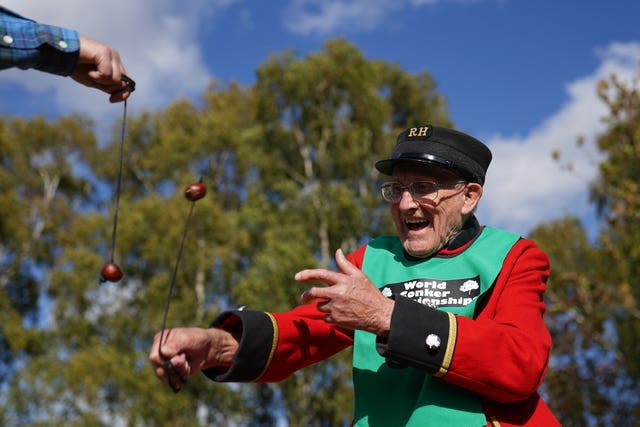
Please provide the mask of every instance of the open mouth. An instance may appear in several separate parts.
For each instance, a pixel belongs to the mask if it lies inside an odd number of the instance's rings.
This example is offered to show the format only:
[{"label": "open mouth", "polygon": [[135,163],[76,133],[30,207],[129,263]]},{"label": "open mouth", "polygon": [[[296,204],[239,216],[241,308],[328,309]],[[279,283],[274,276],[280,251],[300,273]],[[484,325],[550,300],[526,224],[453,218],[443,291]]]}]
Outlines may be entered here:
[{"label": "open mouth", "polygon": [[408,219],[406,220],[405,221],[405,225],[409,231],[415,231],[423,229],[429,226],[431,222],[425,219]]}]

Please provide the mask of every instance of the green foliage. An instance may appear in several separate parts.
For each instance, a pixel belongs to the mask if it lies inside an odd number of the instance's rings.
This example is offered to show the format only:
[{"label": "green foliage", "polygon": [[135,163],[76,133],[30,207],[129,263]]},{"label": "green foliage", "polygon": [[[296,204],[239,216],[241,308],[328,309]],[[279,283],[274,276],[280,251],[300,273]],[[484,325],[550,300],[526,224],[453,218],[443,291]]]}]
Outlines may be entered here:
[{"label": "green foliage", "polygon": [[[49,333],[36,327],[47,322],[41,316],[39,304],[47,290],[42,280],[55,263],[54,258],[60,249],[57,240],[61,227],[67,227],[73,216],[72,208],[81,208],[88,200],[90,183],[73,172],[81,163],[82,153],[95,147],[95,138],[90,129],[90,123],[77,117],[62,118],[50,124],[41,118],[35,118],[27,122],[9,117],[0,119],[0,211],[0,345],[0,381],[5,385],[14,379],[13,368],[22,365],[23,361],[44,356],[48,350]],[[2,409],[2,418],[11,420],[11,405]]]},{"label": "green foliage", "polygon": [[275,385],[229,385],[212,383],[203,376],[196,377],[177,395],[157,380],[146,358],[153,336],[159,329],[179,246],[190,205],[181,192],[187,184],[202,178],[209,191],[194,207],[169,313],[169,325],[205,326],[221,311],[241,304],[257,310],[284,311],[297,304],[304,286],[293,281],[294,272],[307,267],[332,266],[335,249],[355,250],[366,238],[393,230],[385,207],[378,195],[374,160],[389,154],[398,130],[416,122],[448,125],[446,105],[428,74],[410,75],[393,65],[367,59],[345,40],[328,41],[322,51],[299,59],[289,52],[272,57],[258,69],[256,85],[247,89],[236,84],[221,88],[213,81],[198,107],[187,101],[176,101],[161,112],[146,112],[128,118],[115,258],[125,273],[121,282],[99,284],[99,270],[109,256],[122,122],[114,123],[112,141],[97,145],[91,123],[78,115],[50,123],[42,119],[0,119],[0,232],[2,247],[0,278],[0,382],[6,387],[0,395],[0,424],[9,426],[188,425],[273,425],[283,415],[291,426],[322,426],[349,425],[352,414],[350,355],[347,351]]},{"label": "green foliage", "polygon": [[592,197],[605,224],[595,245],[590,242],[582,225],[575,219],[569,218],[542,226],[531,235],[549,254],[553,271],[546,296],[549,304],[548,322],[552,331],[554,344],[551,368],[546,380],[549,401],[565,426],[604,425],[634,426],[640,419],[640,390],[638,383],[640,372],[640,347],[636,344],[640,325],[640,288],[636,285],[640,279],[640,191],[640,96],[637,80],[625,84],[614,76],[598,85],[599,96],[609,108],[610,114],[605,118],[608,128],[598,139],[598,147],[606,155],[600,166],[600,175],[592,187]]}]

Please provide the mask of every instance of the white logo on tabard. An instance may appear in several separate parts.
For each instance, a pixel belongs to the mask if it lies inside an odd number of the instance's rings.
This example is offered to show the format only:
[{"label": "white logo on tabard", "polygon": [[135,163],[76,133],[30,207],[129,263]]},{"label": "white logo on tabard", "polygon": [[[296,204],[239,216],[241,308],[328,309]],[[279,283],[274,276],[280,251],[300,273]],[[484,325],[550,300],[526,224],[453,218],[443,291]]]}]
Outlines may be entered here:
[{"label": "white logo on tabard", "polygon": [[473,280],[467,280],[459,287],[460,291],[465,292],[471,293],[474,290],[479,289],[479,285],[477,281]]}]

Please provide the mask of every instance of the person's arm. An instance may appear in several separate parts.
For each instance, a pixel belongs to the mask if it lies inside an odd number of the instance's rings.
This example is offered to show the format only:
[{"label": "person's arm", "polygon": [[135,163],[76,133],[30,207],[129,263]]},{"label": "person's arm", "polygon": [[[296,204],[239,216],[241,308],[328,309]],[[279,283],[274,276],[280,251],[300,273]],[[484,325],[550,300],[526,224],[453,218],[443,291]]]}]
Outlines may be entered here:
[{"label": "person's arm", "polygon": [[76,81],[86,86],[98,89],[109,94],[111,103],[125,100],[134,91],[134,85],[125,81],[126,71],[117,50],[109,46],[85,36],[80,35],[74,30],[35,22],[20,16],[0,6],[0,70],[15,67],[22,69],[32,69],[63,76],[70,76]]},{"label": "person's arm", "polygon": [[[338,306],[332,313],[338,317],[334,320],[327,321],[327,310],[323,299],[319,298],[308,304],[304,303],[286,312],[267,312],[245,309],[230,310],[219,315],[211,324],[209,329],[189,328],[176,328],[166,335],[162,348],[163,356],[170,360],[179,375],[186,379],[199,370],[212,380],[220,382],[275,382],[283,380],[298,370],[328,358],[353,344],[353,329],[338,324],[342,317]],[[355,253],[348,256],[348,263],[340,251],[338,262],[360,279],[367,279],[359,269],[364,251],[363,247]],[[159,378],[166,382],[167,378],[163,358],[158,354],[159,332],[156,337],[149,356]],[[331,273],[321,270],[304,270],[303,275],[324,274]],[[215,342],[224,343],[225,349],[218,351]],[[353,277],[342,273],[343,279],[350,281]],[[360,283],[367,290],[371,284]],[[303,300],[309,298],[309,293],[305,292]],[[301,278],[297,273],[296,280]],[[380,295],[376,288],[375,294]]]},{"label": "person's arm", "polygon": [[243,309],[230,311],[222,314],[211,324],[237,334],[241,337],[238,349],[230,367],[216,367],[202,372],[212,380],[222,382],[279,382],[300,369],[328,358],[352,344],[353,340],[352,332],[324,321],[325,313],[318,310],[317,303],[303,304],[289,311],[277,313],[270,313]]},{"label": "person's arm", "polygon": [[[170,374],[174,384],[179,390],[185,380],[201,371],[212,380],[220,382],[278,382],[301,368],[325,359],[351,345],[353,341],[352,333],[324,321],[325,313],[318,310],[317,303],[301,305],[287,312],[273,313],[251,310],[233,310],[222,313],[212,323],[209,328],[174,328],[156,335],[149,354],[149,359],[158,377],[166,383]],[[173,372],[167,372],[166,359],[171,362]],[[161,335],[163,339],[160,356],[159,349]]]},{"label": "person's arm", "polygon": [[[223,313],[215,319],[210,328],[175,328],[157,333],[149,353],[149,359],[158,377],[166,383],[170,374],[175,385],[179,390],[183,381],[201,371],[212,380],[220,382],[275,382],[284,379],[297,370],[327,358],[352,344],[351,333],[323,321],[324,313],[318,310],[316,304],[304,304],[284,313],[270,313],[248,310],[234,310]],[[170,361],[173,372],[167,372],[166,360]],[[162,356],[159,351],[161,336],[163,340],[161,348]]]},{"label": "person's arm", "polygon": [[[490,298],[476,319],[451,314],[431,308],[402,297],[397,298],[388,338],[378,339],[378,351],[391,362],[403,366],[411,366],[428,371],[444,380],[499,402],[510,402],[522,400],[535,394],[545,375],[551,344],[551,338],[543,319],[545,308],[543,297],[549,272],[548,258],[532,241],[522,239],[512,248],[494,285]],[[441,344],[430,351],[425,343],[426,336],[432,333],[440,337]]]},{"label": "person's arm", "polygon": [[34,69],[63,76],[69,76],[75,68],[79,58],[80,42],[80,37],[76,30],[38,23],[23,17],[0,6],[0,69],[15,67],[23,69]]}]

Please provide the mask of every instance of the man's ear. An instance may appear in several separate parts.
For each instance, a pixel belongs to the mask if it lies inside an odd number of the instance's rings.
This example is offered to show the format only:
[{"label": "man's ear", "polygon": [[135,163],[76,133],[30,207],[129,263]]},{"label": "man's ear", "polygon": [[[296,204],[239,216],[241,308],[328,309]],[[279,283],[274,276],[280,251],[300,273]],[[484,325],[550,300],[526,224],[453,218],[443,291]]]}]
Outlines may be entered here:
[{"label": "man's ear", "polygon": [[469,214],[474,211],[478,203],[482,196],[483,192],[483,188],[480,184],[476,183],[468,183],[464,192],[464,205],[462,209],[462,214],[465,215]]}]

